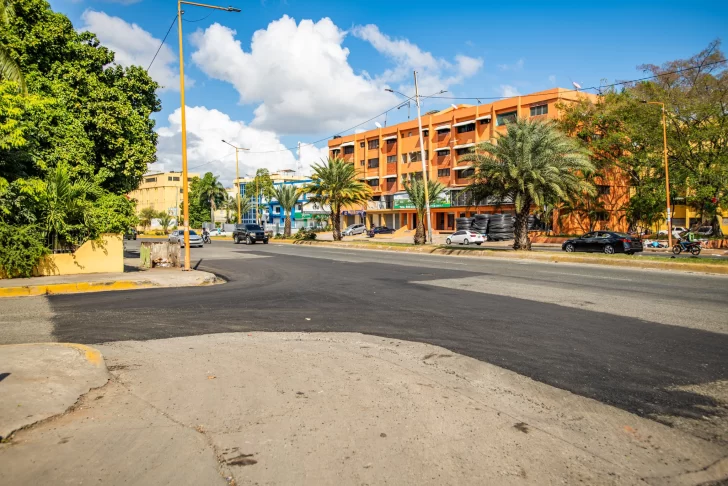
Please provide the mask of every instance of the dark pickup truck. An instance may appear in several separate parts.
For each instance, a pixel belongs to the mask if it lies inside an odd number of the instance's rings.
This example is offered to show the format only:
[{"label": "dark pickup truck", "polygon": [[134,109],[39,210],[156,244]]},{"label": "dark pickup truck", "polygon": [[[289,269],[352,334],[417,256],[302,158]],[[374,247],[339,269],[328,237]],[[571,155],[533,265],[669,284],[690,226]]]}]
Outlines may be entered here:
[{"label": "dark pickup truck", "polygon": [[257,224],[245,223],[247,224],[236,224],[232,235],[234,243],[237,244],[244,242],[247,244],[253,244],[261,241],[265,244],[268,244],[269,239],[261,226]]}]

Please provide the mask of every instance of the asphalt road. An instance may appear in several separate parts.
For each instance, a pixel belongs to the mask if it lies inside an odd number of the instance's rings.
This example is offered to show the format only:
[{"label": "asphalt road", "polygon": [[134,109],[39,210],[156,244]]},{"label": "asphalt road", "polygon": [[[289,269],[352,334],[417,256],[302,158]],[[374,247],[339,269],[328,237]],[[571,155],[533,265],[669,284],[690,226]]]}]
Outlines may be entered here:
[{"label": "asphalt road", "polygon": [[[53,316],[53,335],[58,341],[89,343],[152,339],[225,332],[256,331],[350,331],[434,344],[516,372],[532,379],[651,418],[717,419],[728,410],[708,394],[693,391],[728,379],[728,279],[723,277],[601,267],[467,258],[272,244],[248,246],[218,241],[191,252],[196,266],[228,278],[228,284],[210,287],[148,290],[53,296],[48,298]],[[140,242],[127,242],[131,251]]]}]

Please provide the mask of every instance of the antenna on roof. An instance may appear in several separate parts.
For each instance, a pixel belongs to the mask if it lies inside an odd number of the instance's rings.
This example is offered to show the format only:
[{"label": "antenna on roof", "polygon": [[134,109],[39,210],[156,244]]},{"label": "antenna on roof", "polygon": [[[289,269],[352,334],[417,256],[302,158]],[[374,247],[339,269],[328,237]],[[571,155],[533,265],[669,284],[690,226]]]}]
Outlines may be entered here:
[{"label": "antenna on roof", "polygon": [[576,82],[572,82],[572,84],[576,90],[577,91],[581,90],[582,88],[582,86]]}]

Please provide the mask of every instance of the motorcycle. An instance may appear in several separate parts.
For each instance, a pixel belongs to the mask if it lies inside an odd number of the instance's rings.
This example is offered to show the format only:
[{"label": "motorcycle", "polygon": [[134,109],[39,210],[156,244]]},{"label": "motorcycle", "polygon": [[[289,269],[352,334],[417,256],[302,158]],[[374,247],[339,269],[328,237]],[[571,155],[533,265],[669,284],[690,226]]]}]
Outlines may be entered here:
[{"label": "motorcycle", "polygon": [[202,235],[203,243],[206,244],[211,244],[211,239],[209,234],[204,234]]},{"label": "motorcycle", "polygon": [[682,239],[678,239],[677,243],[673,246],[672,251],[674,255],[679,255],[683,251],[689,251],[692,255],[696,256],[700,254],[701,250],[701,246],[699,241],[690,242],[685,245],[685,248],[681,243]]}]

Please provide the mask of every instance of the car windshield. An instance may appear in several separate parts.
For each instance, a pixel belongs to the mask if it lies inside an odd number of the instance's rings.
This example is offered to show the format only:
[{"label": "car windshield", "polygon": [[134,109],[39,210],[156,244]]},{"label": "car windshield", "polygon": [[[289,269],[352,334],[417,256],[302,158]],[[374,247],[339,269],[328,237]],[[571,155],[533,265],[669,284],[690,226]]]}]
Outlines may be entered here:
[{"label": "car windshield", "polygon": [[246,224],[245,227],[248,230],[262,230],[262,229],[259,225],[255,224]]},{"label": "car windshield", "polygon": [[629,234],[625,233],[618,233],[616,232],[611,234],[618,236],[616,237],[625,238],[631,238],[631,236]]},{"label": "car windshield", "polygon": [[189,232],[190,237],[191,236],[197,236],[197,233],[195,231],[191,230]]}]

